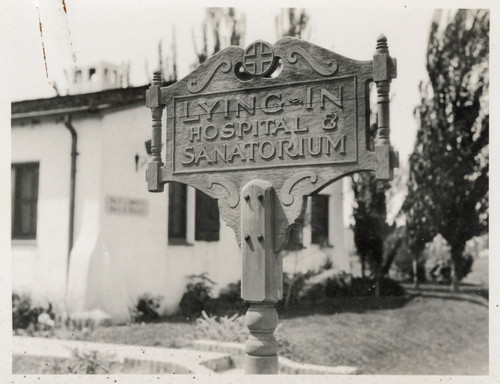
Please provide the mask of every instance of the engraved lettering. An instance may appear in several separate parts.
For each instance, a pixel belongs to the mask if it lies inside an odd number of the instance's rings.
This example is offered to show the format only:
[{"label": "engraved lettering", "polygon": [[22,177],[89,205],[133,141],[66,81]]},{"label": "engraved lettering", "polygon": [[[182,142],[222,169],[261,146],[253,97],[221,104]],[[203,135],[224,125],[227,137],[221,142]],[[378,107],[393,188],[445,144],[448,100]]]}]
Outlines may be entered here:
[{"label": "engraved lettering", "polygon": [[[269,141],[263,141],[259,148],[259,154],[261,158],[267,160],[273,157],[275,153],[276,149],[273,143]],[[269,146],[271,150],[270,153],[266,154],[265,154],[264,150],[264,146],[267,145]]]},{"label": "engraved lettering", "polygon": [[312,89],[311,87],[307,87],[306,90],[306,109],[309,110],[313,110],[312,101]]},{"label": "engraved lettering", "polygon": [[210,121],[212,120],[212,116],[215,108],[218,106],[219,100],[216,100],[212,106],[207,105],[207,103],[205,102],[200,102],[198,103],[200,107],[202,107],[208,115],[207,120]]},{"label": "engraved lettering", "polygon": [[226,144],[223,144],[221,147],[217,146],[215,146],[214,151],[214,160],[216,164],[218,156],[225,164],[226,162]]},{"label": "engraved lettering", "polygon": [[232,153],[231,154],[228,159],[229,162],[232,162],[234,157],[237,156],[241,158],[243,160],[241,161],[246,161],[245,155],[244,154],[241,148],[239,143],[237,143],[234,148]]},{"label": "engraved lettering", "polygon": [[[204,138],[207,140],[213,140],[217,138],[218,134],[218,131],[213,125],[209,125],[205,127],[204,132]],[[209,134],[209,129],[212,129],[213,131],[212,135]]]},{"label": "engraved lettering", "polygon": [[346,142],[345,133],[338,138],[336,142],[335,142],[333,138],[329,137],[324,137],[326,140],[326,154],[330,156],[330,150],[332,147],[334,151],[335,150],[340,146],[339,154],[345,155],[346,153]]},{"label": "engraved lettering", "polygon": [[230,118],[229,114],[229,110],[230,100],[228,99],[226,100],[225,101],[225,116],[224,114],[225,119],[229,119]]},{"label": "engraved lettering", "polygon": [[300,138],[298,141],[299,142],[298,157],[304,157],[304,138]]},{"label": "engraved lettering", "polygon": [[187,165],[192,163],[194,160],[195,159],[193,147],[185,147],[183,151],[183,155],[189,160],[185,160],[183,159],[182,163]]},{"label": "engraved lettering", "polygon": [[252,96],[251,99],[251,105],[240,99],[236,99],[237,107],[236,117],[240,117],[240,108],[244,109],[249,115],[254,115],[255,113],[256,96]]},{"label": "engraved lettering", "polygon": [[[308,153],[313,156],[317,156],[321,154],[321,143],[322,145],[321,137],[310,137],[308,140]],[[317,149],[315,150],[313,150],[313,143],[314,139],[317,139]]]},{"label": "engraved lettering", "polygon": [[246,148],[248,146],[250,150],[248,159],[250,160],[254,160],[255,152],[255,147],[257,147],[259,146],[259,142],[257,141],[253,142],[247,143],[245,145]]},{"label": "engraved lettering", "polygon": [[299,117],[296,117],[295,120],[295,126],[294,133],[304,133],[309,131],[309,127],[307,126],[301,129],[300,126],[300,121]]},{"label": "engraved lettering", "polygon": [[234,124],[232,123],[228,123],[224,125],[222,132],[223,132],[221,136],[222,139],[227,139],[232,138],[235,134]]},{"label": "engraved lettering", "polygon": [[195,135],[196,137],[199,142],[201,138],[201,126],[192,126],[190,132],[190,139],[189,137],[190,142],[193,142],[195,139]]},{"label": "engraved lettering", "polygon": [[[310,84],[305,81],[298,84],[281,85],[273,89],[266,85],[261,88],[256,87],[241,93],[232,90],[222,91],[211,90],[205,94],[187,99],[174,100],[174,118],[167,119],[167,124],[174,123],[173,129],[173,158],[174,174],[237,171],[241,165],[243,170],[268,168],[285,169],[296,164],[311,167],[350,162],[355,164],[357,160],[357,119],[358,101],[356,93],[356,79],[347,77],[322,81],[313,80]],[[167,142],[172,139],[172,135],[167,137]],[[352,92],[353,98],[346,99]]]},{"label": "engraved lettering", "polygon": [[190,117],[189,114],[189,103],[190,102],[186,101],[184,103],[184,123],[189,122],[198,122],[200,121],[200,117],[199,115],[196,117]]},{"label": "engraved lettering", "polygon": [[211,163],[213,162],[209,157],[207,152],[205,146],[202,146],[201,149],[196,157],[194,162],[197,164],[201,161],[199,160],[206,159],[207,163]]},{"label": "engraved lettering", "polygon": [[287,155],[291,157],[292,158],[298,157],[299,155],[299,153],[294,154],[289,151],[291,148],[292,150],[294,146],[292,141],[289,146],[286,148],[284,148]]},{"label": "engraved lettering", "polygon": [[273,124],[275,125],[275,121],[273,120],[267,120],[260,123],[264,123],[261,125],[264,125],[265,129],[265,135],[267,135],[267,137],[270,133],[270,125]]},{"label": "engraved lettering", "polygon": [[[284,102],[281,102],[281,95],[282,94],[276,94],[272,93],[268,95],[267,95],[262,99],[261,103],[261,107],[262,111],[268,114],[277,113],[282,111],[283,109]],[[275,98],[278,99],[281,103],[276,103],[272,105],[274,106],[269,106],[268,100],[271,98]]]},{"label": "engraved lettering", "polygon": [[278,140],[277,151],[277,158],[282,159],[283,159],[283,146],[285,142],[289,143],[291,141],[287,140]]},{"label": "engraved lettering", "polygon": [[245,134],[251,132],[253,128],[252,124],[247,122],[242,122],[239,126],[239,135],[238,135],[241,139],[244,135]]},{"label": "engraved lettering", "polygon": [[275,120],[275,128],[272,133],[272,135],[277,135],[278,131],[282,130],[287,133],[290,134],[291,132],[288,128],[283,117],[279,119],[277,124]]},{"label": "engraved lettering", "polygon": [[329,113],[324,115],[324,118],[322,124],[322,128],[325,130],[333,130],[337,128],[337,123],[338,115],[335,113]]},{"label": "engraved lettering", "polygon": [[340,107],[343,107],[343,99],[342,101],[343,95],[343,87],[339,85],[339,90],[338,92],[339,96],[336,96],[327,90],[323,88],[321,90],[321,109],[325,109],[325,98],[329,99],[331,102]]}]

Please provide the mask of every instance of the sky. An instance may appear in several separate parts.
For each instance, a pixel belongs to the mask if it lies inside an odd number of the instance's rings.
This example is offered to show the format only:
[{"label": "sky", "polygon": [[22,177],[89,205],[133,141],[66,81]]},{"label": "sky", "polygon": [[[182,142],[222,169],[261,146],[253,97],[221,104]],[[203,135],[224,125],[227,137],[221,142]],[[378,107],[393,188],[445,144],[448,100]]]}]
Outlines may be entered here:
[{"label": "sky", "polygon": [[[187,75],[196,59],[193,41],[201,45],[201,24],[206,10],[192,2],[183,7],[173,7],[174,2],[151,0],[147,2],[130,1],[54,0],[17,1],[9,10],[15,22],[11,28],[13,60],[8,62],[7,88],[11,101],[55,96],[54,83],[60,94],[66,94],[67,86],[64,70],[105,61],[117,64],[130,62],[130,81],[133,86],[145,85],[158,63],[158,42],[163,40],[163,54],[167,53],[172,40],[172,32],[175,28],[178,56],[178,68],[180,77]],[[425,76],[425,52],[433,9],[410,9],[403,6],[383,9],[339,9],[320,2],[307,8],[310,18],[310,28],[309,41],[351,58],[361,60],[372,60],[378,36],[383,32],[387,37],[391,54],[398,60],[398,78],[394,80],[391,89],[393,101],[391,106],[392,140],[404,162],[412,149],[416,126],[413,116],[413,110],[418,103],[418,84]],[[277,39],[275,19],[280,10],[262,2],[260,6],[236,7],[237,11],[246,15],[246,27],[245,46],[258,39],[274,43]]]}]

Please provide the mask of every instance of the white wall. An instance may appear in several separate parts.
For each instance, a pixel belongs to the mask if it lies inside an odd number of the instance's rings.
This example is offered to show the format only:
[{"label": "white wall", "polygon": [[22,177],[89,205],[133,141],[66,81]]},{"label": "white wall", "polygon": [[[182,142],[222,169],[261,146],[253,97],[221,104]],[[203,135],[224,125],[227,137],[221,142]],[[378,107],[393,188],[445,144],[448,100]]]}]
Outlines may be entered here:
[{"label": "white wall", "polygon": [[12,163],[33,162],[40,162],[39,175],[38,206],[37,217],[37,233],[36,240],[12,240],[12,248],[13,292],[27,292],[36,303],[44,303],[50,301],[54,304],[62,303],[64,298],[68,239],[69,217],[70,169],[71,135],[62,122],[57,123],[53,120],[43,120],[40,124],[27,123],[23,126],[17,122],[13,124],[11,144],[12,148]]}]

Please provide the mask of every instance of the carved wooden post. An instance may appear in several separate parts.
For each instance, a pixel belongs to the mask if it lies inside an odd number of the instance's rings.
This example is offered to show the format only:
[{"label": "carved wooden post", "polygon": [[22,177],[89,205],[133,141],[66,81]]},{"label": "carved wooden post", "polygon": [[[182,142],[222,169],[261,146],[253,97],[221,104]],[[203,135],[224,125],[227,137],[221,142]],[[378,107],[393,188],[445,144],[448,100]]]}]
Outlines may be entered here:
[{"label": "carved wooden post", "polygon": [[378,125],[376,143],[375,147],[377,162],[376,175],[377,179],[390,180],[393,178],[393,167],[398,167],[398,156],[392,149],[390,143],[390,101],[389,97],[390,83],[392,78],[396,78],[396,60],[390,57],[388,48],[387,39],[384,35],[380,35],[377,41],[377,45],[373,62],[373,80],[375,81],[377,89],[378,115]]},{"label": "carved wooden post", "polygon": [[162,118],[164,106],[161,100],[161,94],[162,76],[160,71],[156,71],[154,74],[152,84],[146,94],[146,102],[152,113],[152,135],[151,146],[152,158],[148,166],[146,177],[148,184],[148,190],[151,192],[162,192],[164,188],[162,183],[160,183],[161,177],[161,168],[163,164],[161,157],[161,150],[162,144],[161,142]]},{"label": "carved wooden post", "polygon": [[241,227],[242,239],[241,244],[243,269],[242,276],[242,298],[250,305],[246,315],[246,322],[251,334],[246,344],[245,374],[278,374],[278,367],[277,342],[273,334],[278,324],[278,315],[274,305],[282,298],[282,258],[280,254],[274,251],[274,228],[273,217],[274,189],[270,182],[260,180],[253,180],[244,186],[242,190]]}]

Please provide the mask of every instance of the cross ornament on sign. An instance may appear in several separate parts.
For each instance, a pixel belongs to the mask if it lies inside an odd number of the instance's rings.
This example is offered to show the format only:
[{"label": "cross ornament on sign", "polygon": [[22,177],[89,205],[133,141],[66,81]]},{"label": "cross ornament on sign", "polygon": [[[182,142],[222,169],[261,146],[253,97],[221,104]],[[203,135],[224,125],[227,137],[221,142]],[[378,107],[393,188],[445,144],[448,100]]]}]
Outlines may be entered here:
[{"label": "cross ornament on sign", "polygon": [[[251,334],[246,345],[245,373],[278,373],[277,343],[273,335],[278,319],[274,304],[282,298],[282,263],[280,251],[286,244],[291,226],[302,219],[306,208],[305,197],[349,174],[362,171],[374,171],[377,179],[390,180],[393,176],[393,168],[398,167],[398,156],[390,144],[389,89],[391,80],[396,77],[396,60],[389,56],[386,36],[380,35],[372,61],[356,61],[298,39],[286,37],[272,45],[258,40],[244,50],[238,47],[226,48],[205,62],[184,78],[169,87],[163,87],[160,73],[156,73],[147,94],[147,105],[152,111],[152,156],[146,175],[149,192],[162,192],[164,184],[174,181],[187,184],[218,200],[220,215],[234,231],[242,254],[242,298],[250,305],[245,319]],[[378,108],[377,113],[378,127],[374,150],[369,150],[368,91],[370,82],[376,83]],[[161,156],[162,118],[166,109],[166,157]]]},{"label": "cross ornament on sign", "polygon": [[256,41],[250,45],[246,48],[243,56],[243,65],[247,73],[251,75],[258,76],[267,75],[273,69],[274,59],[274,54],[272,48],[268,43],[261,41]]}]

